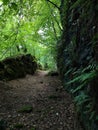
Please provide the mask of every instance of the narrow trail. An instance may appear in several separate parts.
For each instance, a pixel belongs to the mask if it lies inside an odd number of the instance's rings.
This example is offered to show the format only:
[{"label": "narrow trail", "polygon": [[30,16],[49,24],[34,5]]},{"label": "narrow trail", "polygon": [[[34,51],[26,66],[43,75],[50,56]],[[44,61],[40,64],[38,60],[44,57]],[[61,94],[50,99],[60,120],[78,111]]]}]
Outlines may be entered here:
[{"label": "narrow trail", "polygon": [[[33,76],[29,75],[28,74],[25,78],[13,80],[1,85],[0,88],[0,118],[5,120],[7,123],[7,129],[5,130],[82,130],[79,126],[77,121],[76,116],[75,108],[70,95],[64,90],[62,86],[58,76],[48,76],[46,71],[37,71]],[[22,112],[18,111],[24,106],[32,106],[32,110],[28,112]],[[21,128],[19,128],[19,124],[22,124]],[[8,87],[4,87],[4,85],[6,86]]]}]

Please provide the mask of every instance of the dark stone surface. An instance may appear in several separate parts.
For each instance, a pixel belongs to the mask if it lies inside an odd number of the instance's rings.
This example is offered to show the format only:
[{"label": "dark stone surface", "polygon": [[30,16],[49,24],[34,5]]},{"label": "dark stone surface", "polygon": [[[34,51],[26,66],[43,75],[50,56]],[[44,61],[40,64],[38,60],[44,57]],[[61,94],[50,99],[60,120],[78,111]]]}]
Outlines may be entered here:
[{"label": "dark stone surface", "polygon": [[10,80],[18,78],[25,77],[27,73],[28,74],[34,74],[34,72],[35,72],[37,68],[37,64],[36,59],[35,57],[30,55],[31,54],[27,54],[25,55],[19,55],[15,57],[11,57],[7,58],[0,62],[0,80]]},{"label": "dark stone surface", "polygon": [[[58,47],[57,64],[59,71],[59,72],[64,83],[64,85],[68,82],[76,78],[76,71],[78,71],[80,75],[79,76],[82,74],[82,70],[83,70],[89,66],[91,66],[91,69],[88,69],[86,73],[90,73],[90,71],[96,71],[96,77],[94,77],[90,82],[89,80],[85,82],[88,82],[86,86],[84,87],[85,89],[79,91],[86,91],[86,92],[90,97],[92,100],[91,104],[96,104],[95,105],[92,110],[97,112],[98,115],[98,71],[97,73],[98,69],[97,70],[92,67],[93,65],[97,65],[98,67],[98,16],[97,14],[98,10],[97,6],[98,1],[96,0],[92,0],[88,1],[89,4],[84,3],[83,0],[79,0],[80,4],[77,4],[77,1],[71,0],[70,2],[68,1],[64,2],[64,0],[62,0],[61,8],[61,19],[63,30],[62,35],[58,43]],[[87,128],[87,130],[94,130],[98,129],[94,123],[94,122],[92,119],[93,123],[90,122],[88,117],[90,116],[84,114],[84,116],[81,109],[80,112],[82,114],[81,118],[84,118],[82,119],[84,122],[84,119],[87,120],[86,124],[84,123],[86,127],[88,127],[87,124],[89,121],[89,126],[92,126],[91,129]],[[79,85],[81,85],[81,82],[78,83],[78,85],[75,81],[73,85],[72,83],[68,88],[65,86],[71,93],[71,89],[74,89],[74,86],[78,88]],[[90,88],[90,96],[87,91],[88,85]],[[86,108],[85,104],[82,108]],[[96,128],[92,127],[95,126]],[[89,114],[91,114],[90,111]],[[80,72],[81,70],[81,74]]]}]

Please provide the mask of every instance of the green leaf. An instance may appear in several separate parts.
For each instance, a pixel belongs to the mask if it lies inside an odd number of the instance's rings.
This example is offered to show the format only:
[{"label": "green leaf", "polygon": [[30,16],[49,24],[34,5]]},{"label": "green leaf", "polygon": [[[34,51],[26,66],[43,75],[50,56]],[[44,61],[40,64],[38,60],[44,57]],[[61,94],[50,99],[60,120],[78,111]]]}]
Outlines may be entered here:
[{"label": "green leaf", "polygon": [[95,115],[95,111],[91,112],[91,116],[90,114],[89,120],[92,120],[93,119]]},{"label": "green leaf", "polygon": [[6,5],[8,4],[10,0],[3,0],[3,4]]},{"label": "green leaf", "polygon": [[10,8],[15,9],[13,10],[17,10],[17,4],[13,2],[11,3],[10,4]]}]

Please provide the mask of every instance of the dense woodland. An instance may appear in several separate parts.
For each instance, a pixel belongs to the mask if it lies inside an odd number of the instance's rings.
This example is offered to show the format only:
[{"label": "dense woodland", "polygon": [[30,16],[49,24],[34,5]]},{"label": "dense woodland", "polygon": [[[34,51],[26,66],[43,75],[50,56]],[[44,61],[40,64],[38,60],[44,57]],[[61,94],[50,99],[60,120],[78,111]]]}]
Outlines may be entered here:
[{"label": "dense woodland", "polygon": [[[97,13],[98,9],[98,1],[96,0],[36,0],[0,0],[0,61],[1,59],[0,66],[0,74],[2,75],[2,60],[3,64],[6,58],[11,58],[16,57],[20,55],[28,55],[28,53],[33,56],[33,60],[35,64],[35,69],[38,65],[38,67],[45,70],[58,70],[64,87],[72,96],[75,103],[78,117],[81,124],[84,130],[98,130],[98,70],[98,17]],[[4,64],[3,70],[7,68]],[[8,70],[7,74],[13,72]],[[35,60],[38,64],[36,66]],[[23,63],[26,64],[26,62]],[[3,77],[4,80],[4,74]]]}]

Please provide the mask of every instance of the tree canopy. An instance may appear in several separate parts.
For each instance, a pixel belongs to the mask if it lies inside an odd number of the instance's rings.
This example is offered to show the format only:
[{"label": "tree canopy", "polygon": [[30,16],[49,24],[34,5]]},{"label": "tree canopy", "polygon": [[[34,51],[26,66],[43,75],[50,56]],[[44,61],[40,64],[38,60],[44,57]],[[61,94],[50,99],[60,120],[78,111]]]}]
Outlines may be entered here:
[{"label": "tree canopy", "polygon": [[27,0],[29,1],[23,0],[10,0],[12,1],[6,0],[0,0],[0,26],[0,59],[11,56],[16,55],[20,53],[26,53],[28,52],[37,57],[38,62],[44,66],[47,64],[48,67],[55,67],[55,62],[54,62],[56,54],[55,55],[56,48],[57,47],[55,47],[61,33],[62,27],[60,23],[60,18],[58,9],[54,6],[57,5],[59,6],[60,2],[55,0],[53,1],[55,4],[56,5],[52,5],[54,4],[46,0]]}]

